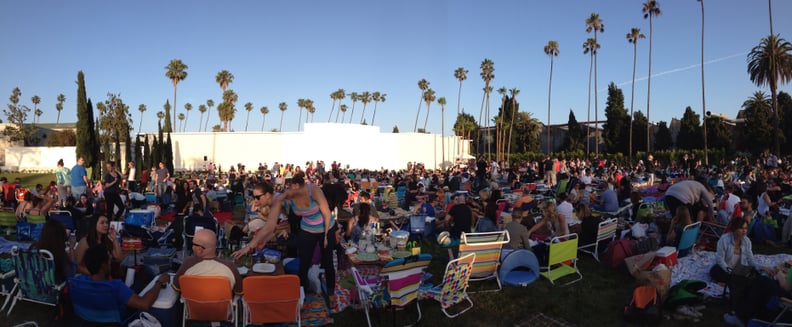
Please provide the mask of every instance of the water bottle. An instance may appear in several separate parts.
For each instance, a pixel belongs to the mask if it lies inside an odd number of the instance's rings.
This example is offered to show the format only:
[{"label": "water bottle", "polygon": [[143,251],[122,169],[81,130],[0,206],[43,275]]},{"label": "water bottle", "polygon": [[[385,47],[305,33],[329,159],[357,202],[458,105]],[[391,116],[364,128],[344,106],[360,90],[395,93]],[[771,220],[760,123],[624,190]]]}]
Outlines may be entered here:
[{"label": "water bottle", "polygon": [[218,240],[219,238],[218,246],[219,244],[218,248],[222,249],[226,247],[224,246],[225,242],[225,234],[224,227],[220,227],[218,233]]}]

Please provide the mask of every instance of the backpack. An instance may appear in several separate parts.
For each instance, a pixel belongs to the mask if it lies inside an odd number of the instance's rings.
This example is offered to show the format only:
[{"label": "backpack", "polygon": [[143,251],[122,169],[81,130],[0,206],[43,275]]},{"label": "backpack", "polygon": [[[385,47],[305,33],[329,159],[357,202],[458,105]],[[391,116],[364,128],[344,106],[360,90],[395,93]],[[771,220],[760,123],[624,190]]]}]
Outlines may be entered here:
[{"label": "backpack", "polygon": [[607,266],[613,269],[616,269],[625,268],[624,259],[633,255],[633,247],[632,245],[633,241],[627,238],[623,238],[610,242],[601,261]]},{"label": "backpack", "polygon": [[657,289],[653,286],[649,285],[635,287],[629,303],[624,308],[624,319],[628,322],[639,323],[658,324],[661,320],[661,306]]},{"label": "backpack", "polygon": [[655,251],[659,248],[659,243],[657,239],[653,237],[645,237],[640,239],[633,242],[632,245],[632,255],[637,255]]}]

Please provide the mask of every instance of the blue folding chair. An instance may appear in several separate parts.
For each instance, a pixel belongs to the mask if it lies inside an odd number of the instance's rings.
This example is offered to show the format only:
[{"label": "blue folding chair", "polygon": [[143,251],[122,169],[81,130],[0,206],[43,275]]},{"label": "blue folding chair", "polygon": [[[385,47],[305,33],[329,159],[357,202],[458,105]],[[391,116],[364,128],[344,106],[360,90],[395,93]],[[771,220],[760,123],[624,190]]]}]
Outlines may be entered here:
[{"label": "blue folding chair", "polygon": [[691,249],[695,246],[701,225],[701,222],[695,222],[684,227],[683,231],[678,247],[678,255],[680,258],[686,256]]},{"label": "blue folding chair", "polygon": [[68,293],[74,309],[74,312],[81,321],[90,323],[113,324],[121,324],[122,320],[122,314],[115,298],[112,286],[104,282],[71,277],[68,281]]},{"label": "blue folding chair", "polygon": [[68,230],[74,230],[75,228],[72,216],[70,212],[65,210],[50,210],[47,215],[48,219],[52,219],[60,221],[64,226]]}]

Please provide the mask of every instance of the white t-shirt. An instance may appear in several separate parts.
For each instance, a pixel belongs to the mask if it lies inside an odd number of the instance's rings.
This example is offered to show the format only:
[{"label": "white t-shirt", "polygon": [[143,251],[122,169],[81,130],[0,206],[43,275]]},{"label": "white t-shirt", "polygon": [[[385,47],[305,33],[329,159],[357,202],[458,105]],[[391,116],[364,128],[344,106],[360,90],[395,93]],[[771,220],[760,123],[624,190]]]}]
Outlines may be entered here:
[{"label": "white t-shirt", "polygon": [[558,213],[564,216],[566,220],[567,225],[579,224],[580,222],[579,220],[575,219],[573,214],[574,210],[573,206],[570,202],[566,200],[557,205],[557,209]]},{"label": "white t-shirt", "polygon": [[134,182],[135,180],[136,170],[137,169],[133,167],[129,169],[129,176],[127,177],[127,181],[129,181]]}]

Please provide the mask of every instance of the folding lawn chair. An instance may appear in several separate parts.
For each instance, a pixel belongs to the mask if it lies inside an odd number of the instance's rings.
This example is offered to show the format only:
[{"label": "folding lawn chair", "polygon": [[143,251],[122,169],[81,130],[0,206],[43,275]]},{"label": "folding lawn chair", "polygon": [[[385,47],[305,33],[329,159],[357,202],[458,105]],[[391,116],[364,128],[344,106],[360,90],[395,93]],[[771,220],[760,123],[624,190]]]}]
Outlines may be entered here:
[{"label": "folding lawn chair", "polygon": [[683,232],[680,238],[679,244],[677,248],[679,258],[686,256],[689,252],[695,245],[698,237],[701,226],[701,222],[695,222],[684,227]]},{"label": "folding lawn chair", "polygon": [[600,262],[599,255],[599,244],[604,241],[612,241],[615,237],[618,223],[618,219],[614,218],[605,220],[599,223],[598,229],[597,236],[596,240],[592,243],[583,245],[578,248],[578,250],[592,255],[596,261]]},{"label": "folding lawn chair", "polygon": [[301,326],[301,318],[300,314],[305,296],[304,291],[300,284],[299,278],[295,275],[282,275],[278,276],[253,276],[243,279],[243,295],[242,299],[243,311],[243,326],[254,324],[289,323],[297,321],[297,326]]},{"label": "folding lawn chair", "polygon": [[113,287],[107,283],[78,278],[70,278],[68,281],[68,293],[71,300],[74,312],[82,323],[111,324],[121,325],[123,312],[120,312],[114,293]]},{"label": "folding lawn chair", "polygon": [[506,230],[496,232],[470,233],[462,233],[459,248],[459,256],[461,257],[471,253],[476,253],[476,259],[471,272],[470,281],[483,281],[495,278],[497,284],[497,289],[487,291],[496,291],[501,290],[502,286],[498,274],[498,267],[500,263],[501,252],[503,244],[510,243],[509,234]]},{"label": "folding lawn chair", "polygon": [[548,266],[540,267],[541,275],[548,279],[554,285],[556,280],[565,276],[573,274],[580,276],[576,279],[566,283],[564,286],[577,282],[583,278],[577,266],[578,235],[574,233],[552,238],[550,242],[549,249],[549,255]]},{"label": "folding lawn chair", "polygon": [[[380,272],[380,276],[386,279],[388,296],[390,300],[389,304],[393,307],[404,308],[414,301],[416,305],[418,316],[416,323],[420,321],[422,317],[419,302],[418,292],[424,272],[430,263],[432,258],[430,254],[421,254],[419,255],[396,259],[386,264]],[[395,310],[393,310],[395,321]]]},{"label": "folding lawn chair", "polygon": [[184,305],[182,326],[185,327],[187,320],[210,322],[225,322],[230,321],[235,327],[237,322],[237,310],[238,296],[232,296],[231,286],[229,281],[226,277],[212,276],[197,276],[183,275],[179,279],[182,294],[181,301]]},{"label": "folding lawn chair", "polygon": [[8,296],[0,312],[11,299],[11,305],[6,315],[10,315],[15,305],[19,300],[54,306],[56,305],[61,290],[66,283],[57,283],[55,279],[55,266],[54,257],[50,251],[37,249],[21,250],[16,246],[12,248],[12,258],[16,276],[14,279],[15,286],[11,291],[12,296]]},{"label": "folding lawn chair", "polygon": [[[454,318],[471,309],[474,304],[467,293],[468,283],[476,257],[476,253],[470,253],[449,262],[446,267],[443,279],[443,283],[427,291],[427,295],[440,303],[442,312],[449,318]],[[455,307],[463,301],[467,301],[469,305],[463,309],[459,310],[454,313],[450,313],[448,309]]]}]

